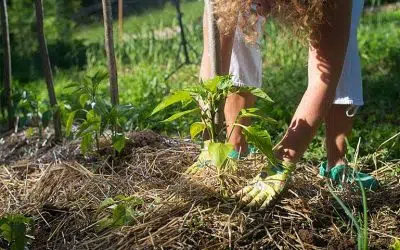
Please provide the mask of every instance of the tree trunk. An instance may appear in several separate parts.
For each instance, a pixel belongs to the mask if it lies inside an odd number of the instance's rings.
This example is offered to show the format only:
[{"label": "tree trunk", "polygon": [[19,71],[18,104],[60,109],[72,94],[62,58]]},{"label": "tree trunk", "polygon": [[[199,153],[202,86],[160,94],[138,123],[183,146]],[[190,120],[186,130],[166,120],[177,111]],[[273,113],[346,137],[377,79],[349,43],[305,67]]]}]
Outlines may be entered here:
[{"label": "tree trunk", "polygon": [[11,54],[9,34],[8,14],[7,9],[7,0],[1,0],[1,19],[2,31],[4,51],[4,80],[3,84],[4,92],[4,104],[6,105],[8,118],[8,127],[10,130],[13,129],[15,121],[13,105],[11,97],[12,92],[11,89],[12,75]]},{"label": "tree trunk", "polygon": [[120,42],[123,42],[123,0],[118,0],[118,28],[119,26],[118,33],[119,36]]},{"label": "tree trunk", "polygon": [[42,0],[35,0],[36,18],[36,25],[40,50],[42,61],[44,74],[47,86],[48,93],[51,107],[53,108],[53,118],[55,133],[55,137],[56,141],[60,141],[62,139],[61,120],[61,116],[59,108],[57,106],[57,101],[55,92],[51,67],[44,31],[43,21],[44,19]]},{"label": "tree trunk", "polygon": [[116,62],[114,48],[113,32],[112,15],[111,5],[110,0],[102,0],[105,35],[105,48],[107,56],[108,67],[109,75],[110,86],[111,102],[114,106],[119,104],[118,82]]}]

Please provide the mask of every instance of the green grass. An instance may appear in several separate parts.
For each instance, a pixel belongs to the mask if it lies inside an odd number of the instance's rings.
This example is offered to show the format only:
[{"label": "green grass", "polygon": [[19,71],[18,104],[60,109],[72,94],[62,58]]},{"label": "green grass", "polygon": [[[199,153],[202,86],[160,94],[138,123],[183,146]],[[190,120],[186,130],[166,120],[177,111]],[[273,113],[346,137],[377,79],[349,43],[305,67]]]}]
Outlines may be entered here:
[{"label": "green grass", "polygon": [[[175,7],[170,2],[162,9],[144,11],[139,15],[128,16],[124,20],[124,33],[129,35],[137,33],[137,31],[143,32],[141,31],[148,29],[161,29],[167,27],[177,26],[176,13]],[[96,23],[89,26],[79,27],[77,32],[73,35],[76,39],[83,39],[92,42],[97,42],[101,40],[104,35],[103,23]],[[193,1],[191,2],[184,2],[181,7],[184,14],[184,21],[187,23],[199,22],[201,15],[202,17],[203,1]],[[117,35],[118,29],[117,22],[114,22],[114,27],[115,35]]]}]

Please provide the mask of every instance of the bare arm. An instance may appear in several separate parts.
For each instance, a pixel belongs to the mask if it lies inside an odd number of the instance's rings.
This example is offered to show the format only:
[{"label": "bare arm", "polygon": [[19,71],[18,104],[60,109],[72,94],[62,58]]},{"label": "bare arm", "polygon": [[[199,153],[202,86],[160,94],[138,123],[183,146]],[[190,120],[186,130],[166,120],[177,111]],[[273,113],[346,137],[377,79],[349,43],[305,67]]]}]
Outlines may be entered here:
[{"label": "bare arm", "polygon": [[320,32],[321,37],[319,42],[310,46],[309,59],[309,85],[296,111],[290,127],[282,141],[278,146],[277,154],[279,158],[294,162],[298,161],[306,150],[308,146],[315,134],[321,122],[326,115],[333,102],[336,90],[341,74],[348,44],[351,21],[352,1],[348,0],[335,0],[335,7],[330,10],[332,18],[329,23],[322,26]]}]

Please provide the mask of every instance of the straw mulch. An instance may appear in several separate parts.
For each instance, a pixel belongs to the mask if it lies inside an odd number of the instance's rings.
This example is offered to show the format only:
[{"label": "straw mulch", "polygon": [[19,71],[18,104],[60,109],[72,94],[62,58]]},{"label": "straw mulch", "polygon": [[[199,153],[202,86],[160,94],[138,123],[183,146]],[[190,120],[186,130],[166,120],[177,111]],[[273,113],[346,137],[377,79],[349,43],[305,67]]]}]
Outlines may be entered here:
[{"label": "straw mulch", "polygon": [[[0,144],[1,165],[0,170],[0,215],[8,213],[22,213],[35,219],[35,224],[31,234],[33,238],[31,249],[241,249],[354,249],[356,245],[356,234],[349,220],[328,191],[324,181],[317,177],[317,167],[304,163],[300,165],[286,193],[276,205],[262,212],[249,211],[240,207],[234,200],[224,199],[219,192],[221,183],[212,169],[191,178],[182,174],[194,161],[200,149],[196,144],[163,137],[149,131],[132,133],[127,147],[121,156],[113,158],[109,148],[103,148],[100,156],[85,157],[80,154],[78,141],[52,147],[51,141],[38,143],[35,138],[28,139],[23,132],[6,137]],[[399,161],[385,163],[374,173],[383,185],[377,193],[368,192],[369,226],[370,249],[386,249],[400,233],[400,200]],[[144,200],[144,204],[136,206],[136,216],[130,225],[99,230],[99,220],[111,214],[109,210],[98,211],[100,203],[106,199],[117,195],[134,196]],[[232,192],[239,189],[255,174],[262,163],[262,158],[242,163],[238,176],[224,176],[224,184]],[[349,188],[338,192],[339,196],[356,212],[362,212],[360,193]]]}]

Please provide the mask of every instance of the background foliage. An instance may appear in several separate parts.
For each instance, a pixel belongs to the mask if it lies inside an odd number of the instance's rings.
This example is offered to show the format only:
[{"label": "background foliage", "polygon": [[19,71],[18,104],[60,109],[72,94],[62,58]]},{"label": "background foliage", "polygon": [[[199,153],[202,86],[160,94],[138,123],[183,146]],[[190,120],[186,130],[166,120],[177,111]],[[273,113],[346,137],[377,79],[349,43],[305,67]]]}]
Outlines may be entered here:
[{"label": "background foliage", "polygon": [[[171,124],[163,124],[158,121],[172,114],[172,109],[152,117],[148,116],[158,102],[173,89],[190,86],[198,82],[198,68],[201,52],[201,27],[202,1],[183,1],[184,23],[190,46],[190,55],[193,65],[189,65],[167,78],[183,60],[182,55],[178,55],[180,40],[176,33],[177,24],[175,9],[169,1],[142,1],[125,1],[125,17],[123,42],[119,42],[116,49],[119,68],[119,80],[122,103],[129,103],[136,107],[134,129],[150,128],[159,132],[183,136],[187,136],[188,127],[193,120],[176,121]],[[361,155],[371,153],[384,141],[398,132],[400,107],[400,84],[394,84],[400,82],[400,28],[400,10],[395,10],[364,15],[359,32],[359,43],[363,67],[364,89],[366,104],[360,112],[349,144],[354,146],[360,136],[362,138]],[[45,30],[49,48],[50,57],[55,74],[56,91],[61,103],[67,103],[73,110],[79,107],[79,100],[65,87],[74,83],[81,83],[88,72],[95,72],[104,69],[106,65],[103,38],[103,29],[97,1],[60,1],[50,0],[45,2]],[[266,35],[261,47],[265,59],[264,70],[264,90],[275,100],[274,104],[259,103],[258,106],[279,122],[276,126],[268,125],[274,140],[278,140],[290,121],[292,113],[306,87],[306,68],[307,48],[272,22],[266,25]],[[35,29],[33,5],[30,0],[14,0],[9,2],[14,87],[18,89],[15,94],[28,90],[42,104],[46,98]],[[322,160],[325,153],[322,128],[305,157],[314,161]],[[400,156],[399,139],[386,146],[385,156],[389,159]],[[99,86],[101,95],[105,96],[108,90],[106,85]],[[389,1],[372,1],[367,1],[367,5],[378,5]],[[79,15],[86,12],[91,13],[83,19]],[[118,36],[117,27],[115,36]]]}]

